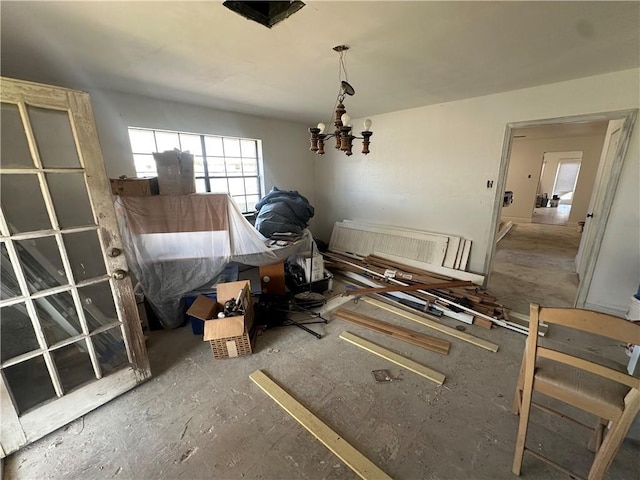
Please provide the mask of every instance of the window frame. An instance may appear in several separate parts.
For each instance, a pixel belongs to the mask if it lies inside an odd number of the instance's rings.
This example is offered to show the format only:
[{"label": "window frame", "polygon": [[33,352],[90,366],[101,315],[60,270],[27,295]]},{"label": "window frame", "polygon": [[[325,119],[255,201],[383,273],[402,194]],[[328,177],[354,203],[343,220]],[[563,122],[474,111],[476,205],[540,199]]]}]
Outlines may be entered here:
[{"label": "window frame", "polygon": [[[136,157],[147,156],[153,159],[153,153],[159,151],[157,133],[167,133],[177,135],[178,147],[182,152],[183,146],[183,136],[198,136],[200,141],[200,154],[193,154],[196,160],[202,159],[202,172],[195,171],[196,191],[201,180],[204,184],[205,191],[197,191],[197,193],[226,193],[235,200],[243,214],[254,214],[255,208],[248,210],[249,198],[255,199],[256,203],[264,196],[265,188],[262,149],[262,143],[260,139],[212,134],[170,130],[133,126],[128,126],[127,131],[136,175],[142,177],[157,176],[157,170],[153,171],[138,170],[136,163]],[[155,150],[151,151],[141,151],[135,149],[131,136],[131,131],[144,131],[153,133],[153,142]],[[207,152],[206,143],[207,138],[219,139],[222,147],[222,155],[213,155]],[[229,175],[227,169],[228,159],[235,158],[240,160],[241,175]],[[225,141],[239,141],[239,156],[227,156],[225,150]],[[209,162],[213,159],[222,159],[224,166],[224,175],[216,175],[211,172]],[[244,193],[239,195],[231,194],[230,183],[232,179],[242,179]],[[241,141],[253,142],[255,149],[255,157],[244,156]],[[213,179],[226,181],[226,192],[212,192]],[[255,159],[256,165],[256,173],[245,174],[245,161]],[[245,179],[256,179],[258,193],[247,193],[247,185]]]}]

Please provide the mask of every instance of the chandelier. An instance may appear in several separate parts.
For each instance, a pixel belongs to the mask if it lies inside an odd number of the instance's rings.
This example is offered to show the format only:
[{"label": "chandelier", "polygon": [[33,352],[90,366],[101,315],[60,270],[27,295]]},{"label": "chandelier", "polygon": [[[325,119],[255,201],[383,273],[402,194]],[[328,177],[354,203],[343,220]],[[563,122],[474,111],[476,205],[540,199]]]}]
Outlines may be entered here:
[{"label": "chandelier", "polygon": [[354,88],[349,84],[346,70],[344,56],[349,47],[345,45],[340,45],[332,48],[340,55],[339,64],[339,69],[340,89],[337,97],[335,111],[333,118],[333,122],[335,129],[333,133],[324,133],[327,126],[323,123],[319,123],[316,127],[308,128],[311,135],[310,142],[311,145],[310,150],[320,155],[325,154],[325,141],[332,137],[335,137],[335,148],[343,152],[348,156],[352,155],[352,145],[354,139],[362,139],[362,153],[366,155],[369,153],[370,138],[373,132],[370,131],[372,123],[370,119],[364,120],[364,129],[360,137],[352,135],[352,126],[350,123],[350,117],[347,113],[343,103],[346,95],[353,96],[355,92]]}]

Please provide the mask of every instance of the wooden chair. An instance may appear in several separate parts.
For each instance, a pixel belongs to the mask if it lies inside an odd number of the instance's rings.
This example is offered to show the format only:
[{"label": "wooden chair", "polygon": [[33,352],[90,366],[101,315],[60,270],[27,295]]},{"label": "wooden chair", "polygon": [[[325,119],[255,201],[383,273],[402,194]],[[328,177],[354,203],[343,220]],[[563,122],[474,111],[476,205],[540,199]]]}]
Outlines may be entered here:
[{"label": "wooden chair", "polygon": [[[606,337],[624,343],[640,344],[640,326],[621,318],[591,311],[567,308],[547,308],[531,303],[529,331],[520,377],[514,400],[514,411],[520,414],[520,419],[513,465],[513,474],[520,475],[523,457],[525,452],[575,477],[573,473],[534,451],[526,448],[526,438],[531,406],[536,406],[545,411],[590,427],[559,412],[532,402],[532,394],[536,391],[599,417],[592,445],[595,457],[588,476],[588,480],[598,480],[603,478],[634,419],[640,410],[640,380],[621,371],[552,349],[538,346],[538,330],[540,322],[559,325]],[[609,425],[608,432],[604,435],[605,425]]]}]

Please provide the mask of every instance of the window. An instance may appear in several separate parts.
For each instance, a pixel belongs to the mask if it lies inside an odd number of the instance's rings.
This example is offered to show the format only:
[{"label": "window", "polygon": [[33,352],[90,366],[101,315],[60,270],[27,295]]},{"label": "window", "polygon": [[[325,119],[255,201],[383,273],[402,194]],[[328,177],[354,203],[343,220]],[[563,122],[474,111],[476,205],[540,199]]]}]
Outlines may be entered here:
[{"label": "window", "polygon": [[238,205],[242,212],[246,213],[254,211],[255,205],[262,196],[262,185],[260,173],[261,145],[259,140],[227,137],[170,131],[154,130],[129,127],[129,134],[136,172],[139,177],[157,175],[153,152],[160,152],[176,148],[182,151],[188,151],[194,155],[194,166],[196,181],[196,192],[229,193]]},{"label": "window", "polygon": [[553,194],[559,196],[563,200],[570,204],[572,199],[577,182],[581,164],[581,160],[560,160],[558,166],[553,190]]}]

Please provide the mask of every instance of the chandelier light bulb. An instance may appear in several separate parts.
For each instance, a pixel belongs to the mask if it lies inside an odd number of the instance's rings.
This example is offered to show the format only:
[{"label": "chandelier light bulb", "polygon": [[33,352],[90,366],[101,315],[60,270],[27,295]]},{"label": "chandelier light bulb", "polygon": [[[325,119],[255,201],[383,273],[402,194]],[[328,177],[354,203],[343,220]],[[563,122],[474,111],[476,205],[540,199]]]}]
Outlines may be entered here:
[{"label": "chandelier light bulb", "polygon": [[322,134],[324,133],[326,126],[324,123],[318,123],[317,128],[321,131],[318,133]]},{"label": "chandelier light bulb", "polygon": [[372,120],[367,118],[364,122],[364,131],[370,131],[371,126],[372,126]]},{"label": "chandelier light bulb", "polygon": [[341,117],[341,121],[343,125],[344,126],[348,126],[351,119],[349,115],[347,113],[343,113]]}]

